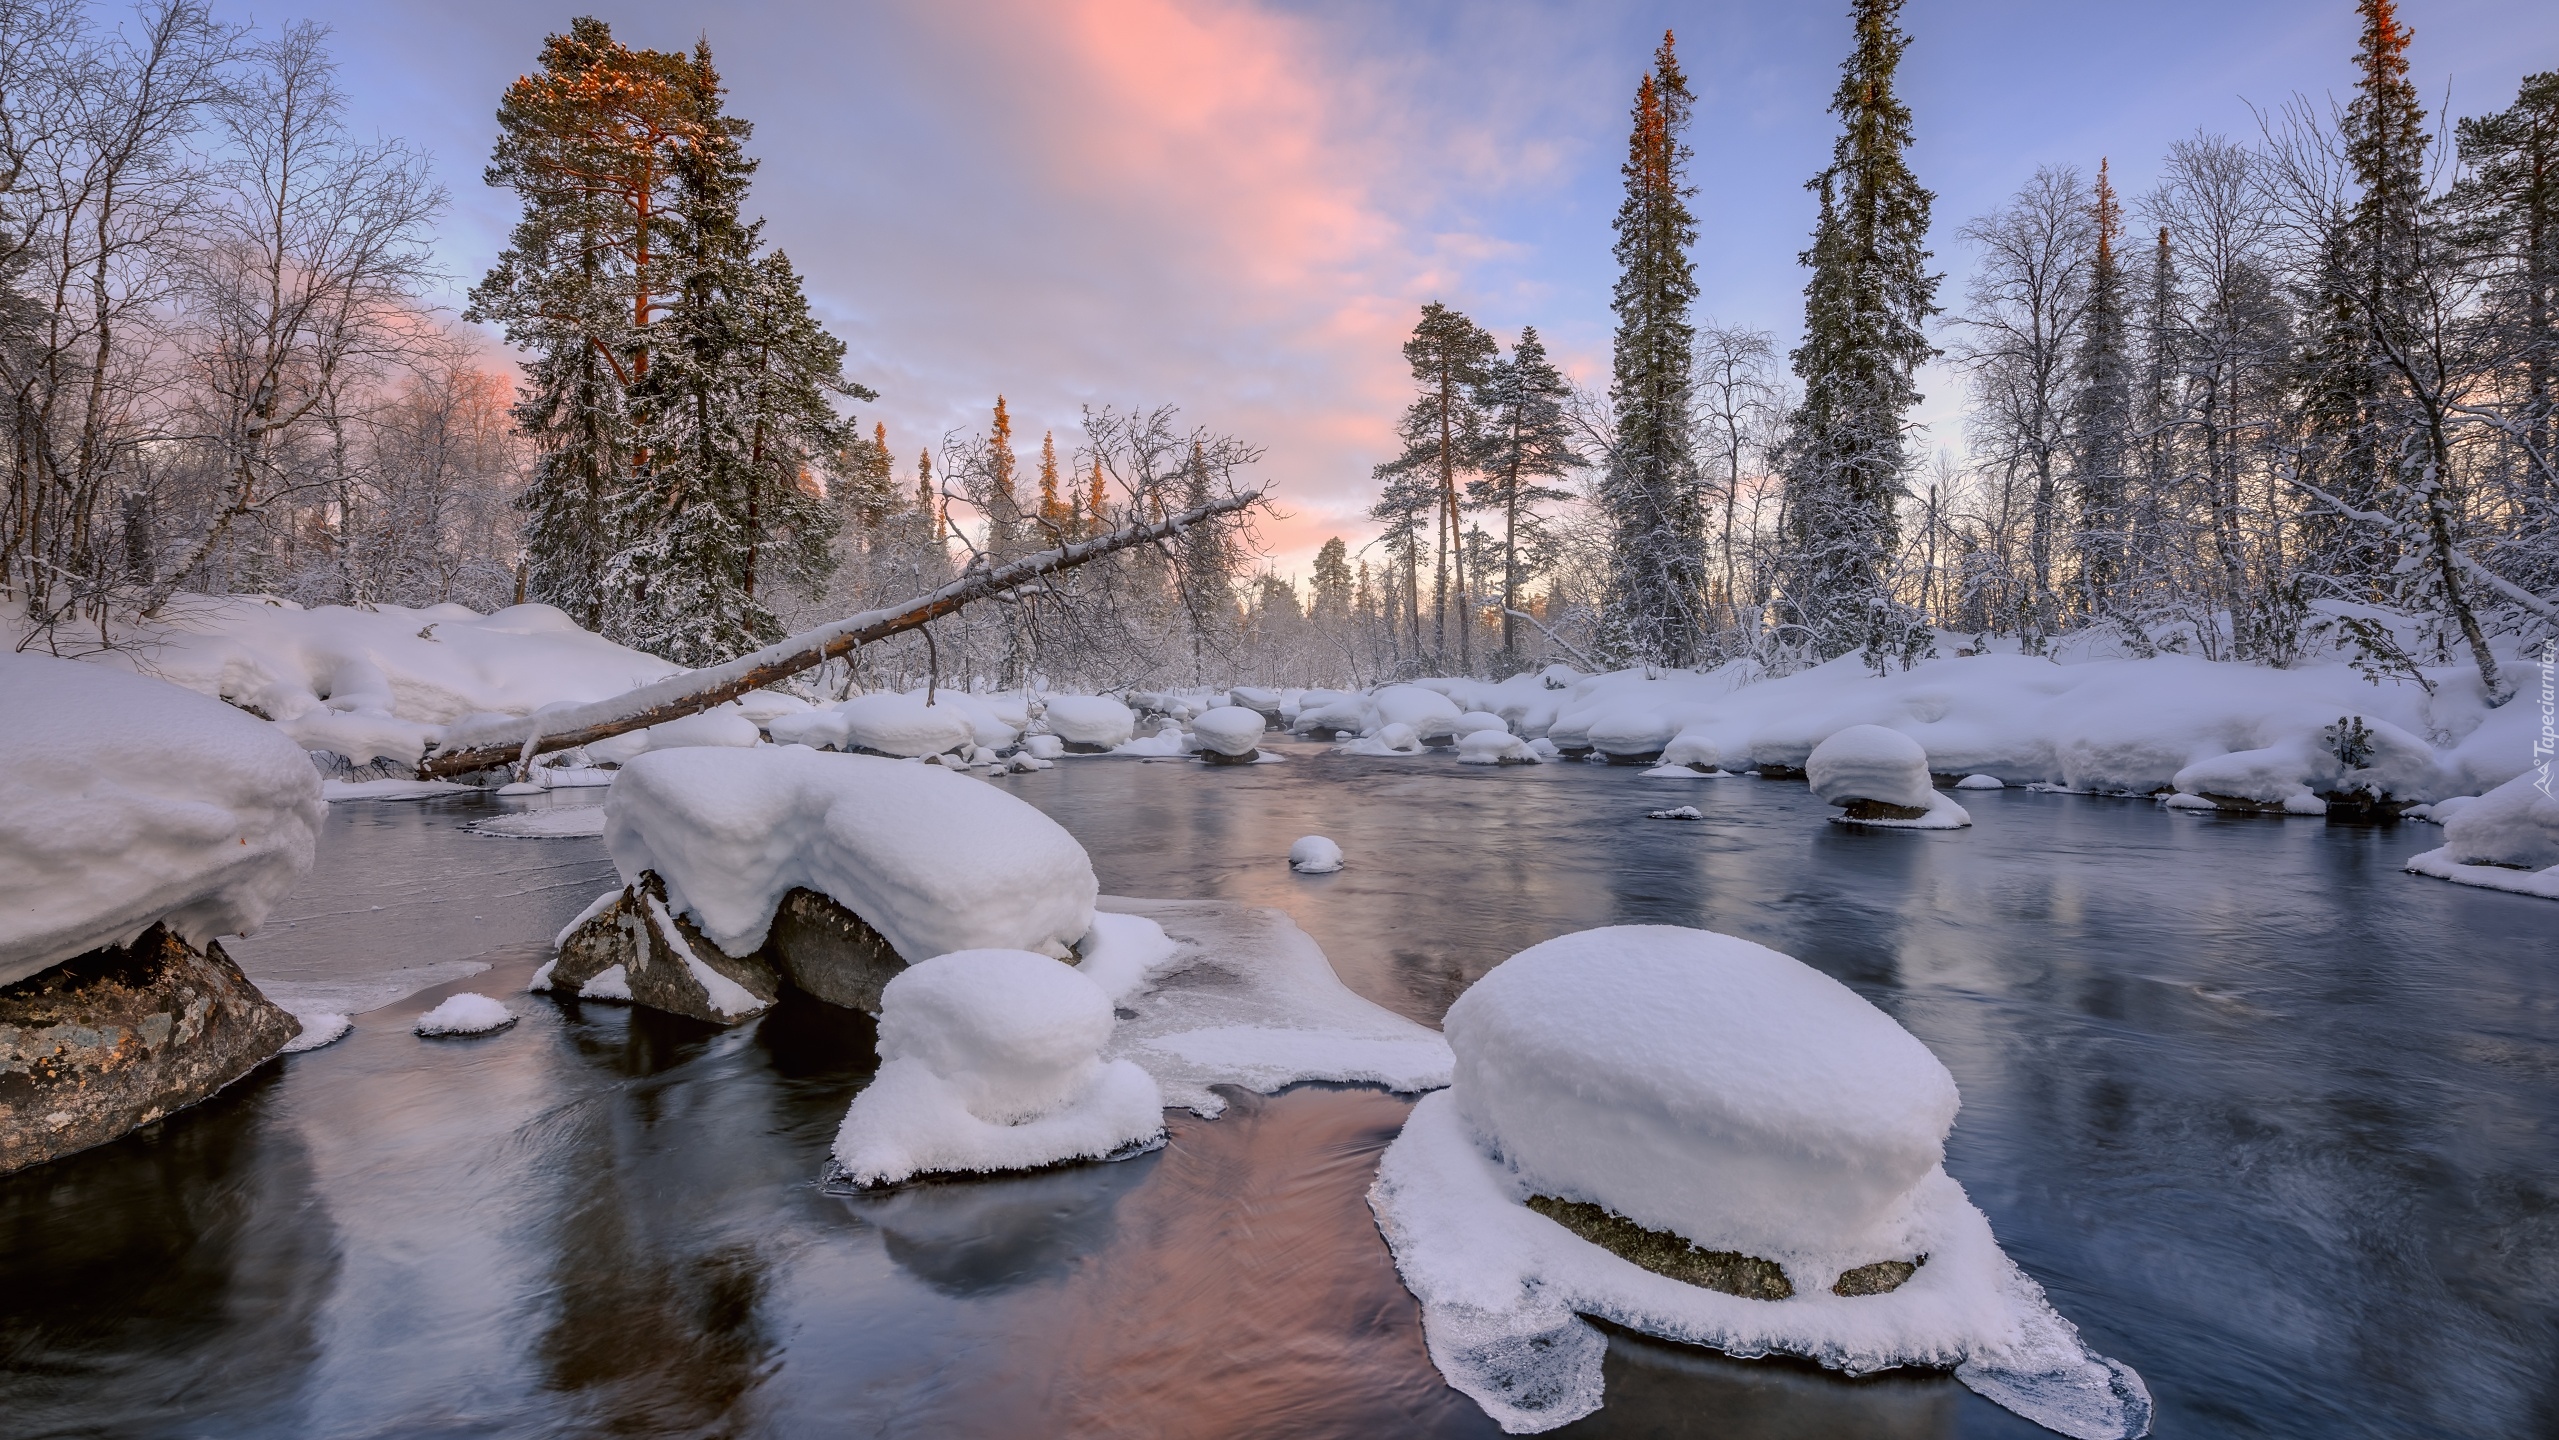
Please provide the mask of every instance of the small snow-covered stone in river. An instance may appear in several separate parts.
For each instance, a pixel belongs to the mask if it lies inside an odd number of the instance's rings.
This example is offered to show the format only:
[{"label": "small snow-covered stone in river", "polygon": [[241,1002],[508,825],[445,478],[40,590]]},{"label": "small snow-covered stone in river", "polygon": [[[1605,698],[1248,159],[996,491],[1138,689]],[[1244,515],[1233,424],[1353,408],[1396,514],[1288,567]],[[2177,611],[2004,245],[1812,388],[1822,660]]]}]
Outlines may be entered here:
[{"label": "small snow-covered stone in river", "polygon": [[465,992],[451,996],[419,1018],[415,1025],[415,1033],[423,1037],[467,1035],[487,1033],[514,1024],[516,1017],[499,1000],[477,993]]},{"label": "small snow-covered stone in river", "polygon": [[2000,777],[1988,774],[1976,773],[1965,776],[1958,782],[1955,788],[1962,790],[1996,790],[2005,788],[2005,783]]},{"label": "small snow-covered stone in river", "polygon": [[1342,851],[1335,842],[1322,835],[1308,835],[1294,841],[1288,853],[1288,860],[1292,869],[1302,873],[1328,873],[1340,870],[1344,863]]},{"label": "small snow-covered stone in river", "polygon": [[1250,757],[1254,752],[1265,728],[1265,718],[1257,711],[1235,706],[1226,706],[1207,710],[1191,722],[1191,732],[1203,749],[1230,758]]}]

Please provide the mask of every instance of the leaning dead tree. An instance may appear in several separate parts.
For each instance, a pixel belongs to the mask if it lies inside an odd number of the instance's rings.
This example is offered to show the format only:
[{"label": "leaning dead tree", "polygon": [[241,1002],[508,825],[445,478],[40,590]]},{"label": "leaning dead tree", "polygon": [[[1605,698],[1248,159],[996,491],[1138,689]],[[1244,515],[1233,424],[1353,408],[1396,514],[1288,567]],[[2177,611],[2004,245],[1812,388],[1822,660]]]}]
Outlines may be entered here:
[{"label": "leaning dead tree", "polygon": [[451,733],[417,767],[421,778],[445,778],[504,765],[526,765],[535,755],[572,748],[698,713],[882,639],[919,628],[970,603],[1007,594],[1038,579],[1137,546],[1161,542],[1263,503],[1261,491],[1246,491],[1202,503],[1159,520],[1129,525],[1107,534],[969,572],[926,595],[897,606],[868,611],[792,637],[719,666],[683,673],[613,697],[528,718],[470,726]]}]

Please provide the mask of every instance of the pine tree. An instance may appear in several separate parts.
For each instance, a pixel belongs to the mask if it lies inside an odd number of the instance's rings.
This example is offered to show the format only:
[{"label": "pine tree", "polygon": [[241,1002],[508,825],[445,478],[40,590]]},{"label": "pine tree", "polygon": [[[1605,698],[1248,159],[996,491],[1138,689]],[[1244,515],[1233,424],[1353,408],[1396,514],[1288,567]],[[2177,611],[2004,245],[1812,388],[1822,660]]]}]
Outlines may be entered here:
[{"label": "pine tree", "polygon": [[1477,509],[1498,512],[1504,521],[1499,553],[1502,617],[1501,673],[1515,672],[1521,665],[1515,628],[1524,586],[1546,567],[1554,545],[1538,507],[1570,498],[1570,492],[1546,483],[1588,463],[1577,449],[1565,405],[1571,394],[1570,383],[1550,362],[1534,327],[1524,327],[1511,356],[1493,363],[1477,396],[1483,416],[1483,442],[1475,461],[1482,477],[1469,484],[1469,498]]},{"label": "pine tree", "polygon": [[1012,446],[1012,427],[1006,400],[999,394],[995,402],[991,427],[984,449],[981,480],[988,527],[986,550],[991,560],[1010,559],[1019,547],[1018,531],[1021,516],[1016,481],[1016,459]]},{"label": "pine tree", "polygon": [[1805,391],[1792,419],[1786,459],[1788,530],[1782,580],[1784,616],[1793,637],[1825,659],[1863,646],[1874,665],[1890,654],[1910,659],[1927,645],[1926,632],[1887,589],[1885,570],[1898,545],[1897,503],[1906,490],[1906,416],[1919,399],[1913,372],[1936,353],[1924,334],[1940,277],[1927,273],[1925,239],[1934,196],[1919,185],[1907,166],[1912,117],[1893,91],[1894,74],[1909,39],[1896,25],[1901,0],[1855,0],[1856,43],[1830,108],[1843,122],[1831,165],[1809,183],[1821,200],[1813,245],[1802,257],[1813,272],[1806,288],[1806,338],[1791,358]]},{"label": "pine tree", "polygon": [[1454,559],[1458,665],[1464,674],[1472,671],[1471,618],[1463,557],[1451,553],[1458,536],[1461,492],[1457,476],[1471,465],[1481,420],[1474,398],[1498,349],[1491,335],[1460,312],[1435,301],[1425,305],[1412,334],[1402,349],[1418,391],[1397,429],[1403,452],[1375,469],[1377,479],[1426,487],[1436,516],[1439,542],[1434,578],[1436,629],[1435,660],[1447,664],[1451,622],[1451,563]]},{"label": "pine tree", "polygon": [[2083,604],[2092,618],[2111,618],[2117,610],[2117,592],[2124,579],[2127,475],[2133,418],[2133,388],[2129,303],[2124,274],[2114,246],[2122,231],[2121,211],[2103,158],[2092,203],[2094,243],[2077,365],[2080,385],[2075,423],[2074,477],[2079,520],[2076,533]]},{"label": "pine tree", "polygon": [[1109,527],[1110,506],[1102,460],[1097,453],[1092,459],[1085,505],[1090,533],[1099,533]]},{"label": "pine tree", "polygon": [[1338,625],[1352,616],[1355,597],[1355,584],[1344,540],[1337,536],[1328,538],[1319,549],[1313,563],[1311,617],[1320,622]]},{"label": "pine tree", "polygon": [[1694,98],[1677,63],[1673,36],[1667,30],[1650,69],[1639,83],[1623,177],[1626,193],[1614,223],[1619,274],[1611,300],[1616,317],[1611,393],[1616,413],[1615,443],[1596,495],[1610,528],[1610,577],[1604,625],[1614,657],[1683,666],[1698,662],[1705,648],[1705,513],[1698,487],[1692,428],[1694,328],[1690,316],[1699,289],[1688,252],[1697,235],[1686,177],[1691,153],[1683,138]]},{"label": "pine tree", "polygon": [[929,447],[919,451],[917,474],[917,503],[920,513],[930,519],[933,539],[937,545],[947,542],[947,513],[937,495],[932,478],[932,459]]},{"label": "pine tree", "polygon": [[2538,544],[2538,554],[2526,558],[2526,582],[2546,591],[2559,581],[2559,557],[2549,543],[2559,536],[2559,416],[2559,71],[2547,71],[2524,78],[2512,106],[2498,113],[2460,120],[2456,134],[2465,174],[2445,199],[2457,242],[2489,278],[2480,339],[2517,380],[2507,404],[2509,464],[2522,477],[2518,495],[2522,537]]},{"label": "pine tree", "polygon": [[1043,434],[1038,482],[1040,491],[1039,517],[1049,536],[1043,543],[1055,543],[1057,537],[1071,535],[1073,518],[1068,504],[1061,499],[1060,488],[1061,481],[1053,430]]},{"label": "pine tree", "polygon": [[472,293],[465,319],[500,324],[510,342],[533,353],[514,417],[537,451],[533,475],[517,503],[526,516],[527,590],[531,597],[559,605],[593,630],[608,623],[604,572],[615,548],[610,519],[631,469],[646,464],[629,393],[648,374],[650,326],[663,307],[662,239],[677,147],[694,129],[682,57],[624,47],[602,21],[582,17],[544,42],[537,71],[508,86],[498,112],[500,135],[485,177],[490,185],[514,190],[524,208],[505,251]]}]

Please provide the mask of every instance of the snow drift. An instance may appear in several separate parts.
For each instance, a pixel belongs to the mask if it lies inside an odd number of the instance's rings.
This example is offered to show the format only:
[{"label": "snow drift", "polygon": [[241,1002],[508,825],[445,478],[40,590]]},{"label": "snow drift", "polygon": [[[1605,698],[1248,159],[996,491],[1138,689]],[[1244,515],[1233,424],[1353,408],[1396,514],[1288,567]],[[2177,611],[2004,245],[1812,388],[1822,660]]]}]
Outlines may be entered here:
[{"label": "snow drift", "polygon": [[[1426,1343],[1444,1376],[1514,1434],[1548,1430],[1599,1408],[1604,1340],[1582,1315],[1746,1357],[1782,1351],[1854,1374],[1905,1365],[1947,1367],[1984,1395],[2068,1436],[2125,1438],[2147,1430],[2150,1403],[2137,1375],[2092,1353],[2006,1256],[1941,1161],[1959,1101],[1951,1077],[1922,1044],[1843,985],[1782,954],[1732,937],[1674,927],[1628,926],[1579,933],[1536,946],[1497,966],[1449,1008],[1445,1032],[1457,1059],[1451,1089],[1423,1100],[1383,1159],[1370,1201],[1404,1279],[1423,1306]],[[1644,1235],[1648,1265],[1585,1237]],[[1721,1280],[1673,1278],[1667,1255],[1701,1273]]]},{"label": "snow drift", "polygon": [[250,932],[310,868],[325,807],[318,775],[306,755],[275,727],[203,695],[102,665],[0,651],[0,984],[14,983],[95,948],[130,943],[156,921],[199,949],[217,935]]},{"label": "snow drift", "polygon": [[2546,771],[2529,770],[2482,796],[2466,801],[2443,818],[2444,846],[2412,857],[2405,866],[2412,871],[2475,886],[2559,899],[2559,800],[2546,788]]}]

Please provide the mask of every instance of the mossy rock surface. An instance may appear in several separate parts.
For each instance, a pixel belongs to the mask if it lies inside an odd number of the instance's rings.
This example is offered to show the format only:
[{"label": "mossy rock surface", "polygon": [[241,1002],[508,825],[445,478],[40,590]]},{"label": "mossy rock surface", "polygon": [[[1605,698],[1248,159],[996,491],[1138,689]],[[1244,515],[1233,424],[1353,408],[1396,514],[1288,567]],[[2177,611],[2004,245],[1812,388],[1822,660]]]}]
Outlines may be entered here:
[{"label": "mossy rock surface", "polygon": [[[1650,1229],[1597,1205],[1534,1194],[1527,1199],[1528,1207],[1582,1238],[1646,1270],[1681,1282],[1745,1298],[1776,1301],[1791,1298],[1796,1290],[1777,1262],[1736,1252],[1703,1249],[1675,1233]],[[1908,1280],[1925,1261],[1924,1256],[1915,1261],[1884,1260],[1844,1272],[1832,1287],[1832,1294],[1849,1297],[1890,1293]]]}]

